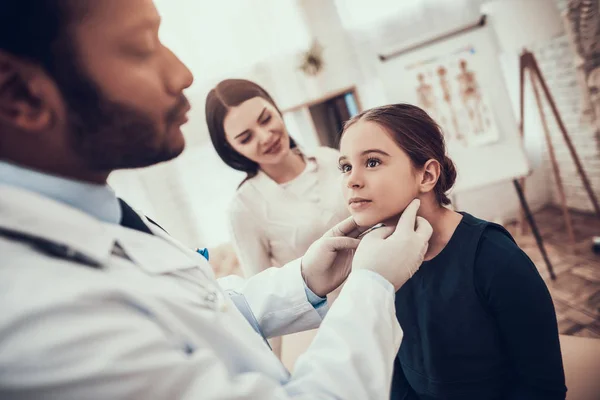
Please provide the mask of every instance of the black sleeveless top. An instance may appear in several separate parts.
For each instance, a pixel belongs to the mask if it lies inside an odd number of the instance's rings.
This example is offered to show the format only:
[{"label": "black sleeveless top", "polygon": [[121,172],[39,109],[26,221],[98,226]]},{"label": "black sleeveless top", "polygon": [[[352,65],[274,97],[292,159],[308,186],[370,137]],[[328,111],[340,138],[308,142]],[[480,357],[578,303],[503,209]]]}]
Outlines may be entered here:
[{"label": "black sleeveless top", "polygon": [[[478,219],[462,212],[463,218],[447,245],[434,259],[424,262],[420,269],[396,294],[396,313],[404,334],[395,365],[391,399],[505,399],[511,393],[521,392],[534,399],[539,387],[544,399],[564,398],[565,391],[556,320],[551,298],[537,270],[526,255],[518,247],[509,233],[501,226]],[[532,324],[538,324],[534,331],[523,335],[523,329],[528,329]],[[522,293],[512,293],[512,287]],[[524,302],[529,302],[526,307],[519,306]]]}]

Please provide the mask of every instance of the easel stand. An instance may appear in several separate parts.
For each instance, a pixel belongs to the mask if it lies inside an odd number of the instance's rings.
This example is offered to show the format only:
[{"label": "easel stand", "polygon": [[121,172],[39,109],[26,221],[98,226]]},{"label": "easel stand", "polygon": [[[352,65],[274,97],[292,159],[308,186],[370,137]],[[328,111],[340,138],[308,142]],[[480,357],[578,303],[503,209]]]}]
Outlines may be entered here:
[{"label": "easel stand", "polygon": [[[525,179],[523,178],[519,179],[514,179],[513,183],[517,192],[521,205],[528,222],[532,229],[536,242],[544,260],[546,264],[551,280],[556,280],[556,276],[554,272],[553,267],[548,256],[544,245],[543,240],[536,223],[532,213],[529,207],[521,184],[519,181]],[[521,220],[520,224],[523,226],[523,222]]]},{"label": "easel stand", "polygon": [[[584,186],[598,216],[600,217],[600,207],[591,186],[588,178],[582,166],[578,155],[572,143],[569,135],[563,122],[553,97],[548,87],[533,53],[525,49],[520,56],[520,129],[521,137],[524,138],[524,126],[525,110],[524,101],[525,75],[528,72],[541,120],[545,138],[560,199],[563,216],[570,242],[575,245],[575,237],[571,217],[567,207],[565,194],[559,166],[555,154],[538,87],[540,85],[571,155]],[[525,180],[523,178],[513,181],[521,199],[522,211],[520,225],[523,234],[525,230],[525,216],[532,229],[548,267],[551,278],[556,279],[545,251],[542,240],[532,215],[526,202],[524,194]]]}]

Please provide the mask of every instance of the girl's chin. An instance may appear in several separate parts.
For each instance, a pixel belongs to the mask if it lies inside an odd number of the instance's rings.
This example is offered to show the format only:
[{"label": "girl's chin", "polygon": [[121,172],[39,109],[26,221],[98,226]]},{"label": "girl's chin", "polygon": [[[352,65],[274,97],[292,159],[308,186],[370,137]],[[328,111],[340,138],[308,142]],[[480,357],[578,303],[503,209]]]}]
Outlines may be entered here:
[{"label": "girl's chin", "polygon": [[352,215],[355,221],[359,227],[368,228],[372,227],[372,226],[382,222],[380,218],[378,218],[371,216],[362,215],[359,213]]},{"label": "girl's chin", "polygon": [[358,214],[360,215],[352,215],[355,221],[359,227],[368,228],[378,224],[382,223],[386,226],[393,226],[397,225],[398,221],[399,221],[400,215],[395,215],[390,217],[386,217],[378,216],[380,217],[372,216],[367,216]]}]

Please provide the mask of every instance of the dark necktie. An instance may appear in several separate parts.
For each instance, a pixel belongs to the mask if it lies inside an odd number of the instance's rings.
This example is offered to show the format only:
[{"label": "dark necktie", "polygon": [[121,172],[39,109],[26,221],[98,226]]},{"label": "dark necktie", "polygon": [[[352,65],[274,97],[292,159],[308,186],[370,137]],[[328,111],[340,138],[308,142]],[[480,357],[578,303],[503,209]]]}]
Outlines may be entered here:
[{"label": "dark necktie", "polygon": [[[119,202],[122,212],[122,218],[120,224],[121,226],[140,231],[148,234],[153,235],[153,234],[146,224],[143,221],[140,217],[126,202],[119,198]],[[165,230],[152,220],[148,218],[149,221],[160,228]]]},{"label": "dark necktie", "polygon": [[[126,202],[119,198],[119,202],[122,212],[122,217],[120,225],[124,227],[140,231],[148,234],[153,235],[151,231],[136,212],[129,206]],[[196,251],[208,260],[209,256],[208,249],[205,248],[201,249],[196,249]],[[146,216],[147,220],[154,225],[158,227],[168,234],[168,232],[154,221]]]}]

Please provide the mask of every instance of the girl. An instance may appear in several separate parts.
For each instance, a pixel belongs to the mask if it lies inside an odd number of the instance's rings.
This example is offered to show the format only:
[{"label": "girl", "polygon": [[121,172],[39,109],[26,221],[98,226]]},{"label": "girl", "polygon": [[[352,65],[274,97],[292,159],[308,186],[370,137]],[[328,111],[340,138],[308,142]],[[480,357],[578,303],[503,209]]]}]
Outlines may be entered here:
[{"label": "girl", "polygon": [[[312,153],[300,151],[288,133],[280,111],[270,95],[261,86],[246,80],[231,79],[220,82],[208,95],[206,101],[206,118],[212,143],[222,160],[231,167],[248,175],[239,187],[230,207],[229,215],[234,246],[244,274],[250,276],[272,266],[280,266],[302,256],[311,244],[325,233],[328,229],[349,216],[342,195],[339,190],[339,175],[336,170],[339,152],[323,146]],[[285,347],[291,354],[286,355],[284,361],[290,369],[296,356],[307,347],[315,331],[296,335]],[[273,350],[280,356],[280,341],[272,341]]]},{"label": "girl", "polygon": [[396,361],[392,391],[392,399],[564,399],[566,393],[556,318],[551,297],[535,266],[504,228],[464,213],[458,213],[446,208],[450,201],[446,194],[454,184],[456,172],[453,162],[447,157],[443,136],[438,126],[422,109],[406,104],[395,104],[372,109],[357,115],[346,123],[341,140],[339,167],[343,175],[343,191],[350,211],[359,225],[369,226],[382,222],[386,225],[394,224],[413,198],[421,199],[419,214],[431,223],[433,232],[423,265],[396,294],[397,319],[405,333]]}]

